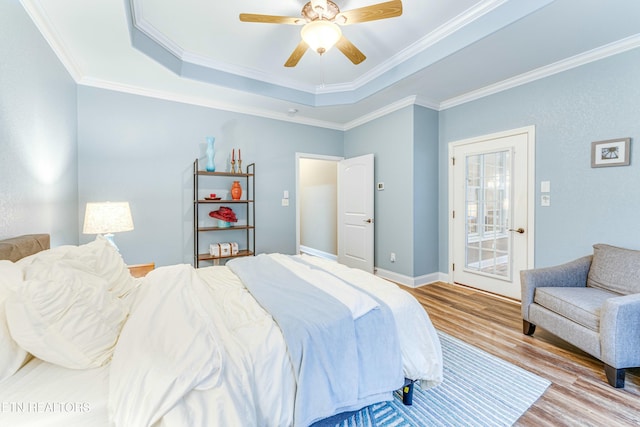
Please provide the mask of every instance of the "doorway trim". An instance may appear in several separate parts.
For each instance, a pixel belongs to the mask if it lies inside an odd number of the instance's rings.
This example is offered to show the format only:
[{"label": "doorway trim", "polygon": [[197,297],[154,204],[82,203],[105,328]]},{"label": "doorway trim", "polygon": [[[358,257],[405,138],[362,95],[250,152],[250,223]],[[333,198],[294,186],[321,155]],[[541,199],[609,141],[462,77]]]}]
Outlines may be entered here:
[{"label": "doorway trim", "polygon": [[527,228],[528,232],[527,245],[527,268],[534,268],[535,231],[534,227],[535,221],[536,192],[535,177],[535,125],[523,127],[509,130],[451,142],[448,145],[448,155],[447,159],[448,169],[448,205],[447,209],[448,223],[448,279],[449,283],[453,283],[453,268],[454,245],[453,220],[452,215],[454,202],[453,157],[454,148],[458,146],[522,134],[527,134],[527,148],[528,167],[527,179]]},{"label": "doorway trim", "polygon": [[296,254],[300,254],[300,240],[301,234],[300,230],[301,208],[300,204],[301,200],[300,193],[300,160],[305,159],[322,160],[338,162],[344,160],[344,157],[338,156],[325,155],[306,153],[302,153],[296,152],[295,155],[295,196],[296,204]]}]

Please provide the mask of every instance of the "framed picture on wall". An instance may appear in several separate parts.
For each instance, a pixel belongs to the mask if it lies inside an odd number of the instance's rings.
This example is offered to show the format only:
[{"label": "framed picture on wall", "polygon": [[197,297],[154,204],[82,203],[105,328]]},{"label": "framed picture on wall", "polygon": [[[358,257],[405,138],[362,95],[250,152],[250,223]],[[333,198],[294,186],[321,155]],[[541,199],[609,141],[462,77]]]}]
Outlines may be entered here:
[{"label": "framed picture on wall", "polygon": [[630,164],[630,158],[629,154],[631,138],[621,138],[615,139],[592,142],[591,155],[591,167],[625,166]]}]

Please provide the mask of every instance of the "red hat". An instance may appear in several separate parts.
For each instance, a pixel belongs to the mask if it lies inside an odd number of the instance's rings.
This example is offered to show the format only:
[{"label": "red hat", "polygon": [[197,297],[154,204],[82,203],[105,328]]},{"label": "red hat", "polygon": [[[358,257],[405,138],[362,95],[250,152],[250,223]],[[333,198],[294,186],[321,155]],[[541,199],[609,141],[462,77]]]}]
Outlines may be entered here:
[{"label": "red hat", "polygon": [[209,213],[209,217],[210,216],[217,219],[229,222],[237,222],[237,218],[233,210],[227,207],[221,206],[217,211],[213,211]]}]

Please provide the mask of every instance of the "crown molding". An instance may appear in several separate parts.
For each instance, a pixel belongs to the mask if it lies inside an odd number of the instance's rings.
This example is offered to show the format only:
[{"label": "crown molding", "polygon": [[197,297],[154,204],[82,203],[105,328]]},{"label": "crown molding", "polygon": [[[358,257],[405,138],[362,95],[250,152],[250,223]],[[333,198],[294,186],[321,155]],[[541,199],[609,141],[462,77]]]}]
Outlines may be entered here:
[{"label": "crown molding", "polygon": [[422,96],[417,96],[414,104],[437,111],[439,111],[440,104]]},{"label": "crown molding", "polygon": [[566,59],[531,71],[497,83],[444,101],[440,104],[438,109],[442,110],[450,108],[510,89],[538,80],[618,54],[640,47],[640,33],[632,36],[571,57]]},{"label": "crown molding", "polygon": [[167,91],[163,91],[118,83],[105,80],[88,77],[84,77],[77,83],[81,85],[147,97],[169,101],[221,110],[288,122],[343,131],[345,127],[340,124],[336,123],[302,117],[292,117],[284,113],[278,113],[272,110],[255,108],[229,103],[216,101],[209,98],[184,95]]},{"label": "crown molding", "polygon": [[78,63],[74,61],[72,56],[59,35],[54,29],[54,27],[51,23],[38,0],[20,0],[21,4],[42,35],[73,79],[77,82],[82,78],[83,72]]},{"label": "crown molding", "polygon": [[[487,0],[480,3],[454,18],[401,51],[392,56],[392,57],[378,66],[360,76],[360,77],[346,87],[341,87],[337,89],[341,91],[348,90],[355,90],[365,85],[422,52],[447,38],[467,25],[494,10],[506,2],[508,0]],[[329,87],[326,93],[332,89]]]},{"label": "crown molding", "polygon": [[133,26],[140,31],[168,52],[182,61],[247,78],[304,92],[315,95],[331,94],[345,92],[352,92],[363,87],[409,59],[450,36],[470,23],[487,14],[504,4],[508,0],[486,0],[479,3],[393,56],[376,67],[360,76],[354,81],[336,84],[329,84],[309,85],[292,83],[289,79],[276,78],[256,70],[220,62],[186,50],[175,43],[144,18],[144,11],[141,0],[128,0],[131,4]]},{"label": "crown molding", "polygon": [[[459,96],[447,99],[439,104],[422,97],[410,96],[389,104],[345,124],[307,118],[279,113],[267,109],[253,108],[230,103],[215,101],[209,98],[192,96],[171,92],[118,83],[87,76],[80,65],[76,62],[49,20],[41,5],[41,0],[19,0],[23,7],[54,52],[77,84],[154,98],[217,109],[295,123],[343,131],[351,129],[410,105],[418,105],[438,111],[447,109],[532,82],[574,68],[640,47],[640,33],[569,58]],[[435,43],[450,33],[505,3],[507,0],[490,0],[483,3],[484,7],[471,10],[457,18],[428,37],[415,44]],[[415,55],[420,48],[412,45],[391,59],[401,63],[403,55]],[[321,90],[331,92],[331,86]],[[360,79],[353,85],[361,85]],[[387,71],[375,70],[382,74]],[[189,55],[183,51],[181,55]],[[413,54],[410,49],[415,49]]]},{"label": "crown molding", "polygon": [[344,131],[349,130],[386,115],[411,105],[416,105],[438,111],[438,104],[419,96],[409,96],[387,105],[384,107],[356,119],[344,125]]},{"label": "crown molding", "polygon": [[[415,68],[425,66],[418,57],[430,48],[439,43],[444,43],[450,37],[481,18],[504,6],[509,6],[509,0],[484,0],[458,15],[414,43],[352,81],[335,84],[325,84],[311,85],[269,75],[254,69],[224,63],[184,49],[169,38],[145,19],[141,0],[126,0],[130,5],[132,30],[147,38],[155,47],[143,42],[134,34],[132,38],[133,46],[183,77],[226,86],[235,89],[247,86],[241,79],[248,79],[255,88],[258,83],[273,87],[265,87],[263,92],[282,99],[310,106],[322,106],[330,104],[340,105],[351,103],[344,100],[359,100],[395,83],[404,76],[416,72]],[[171,61],[171,66],[158,57],[158,48],[177,59],[178,63]],[[216,80],[212,80],[212,72],[221,73]],[[517,15],[522,7],[514,7]],[[438,58],[428,58],[427,62],[433,62]],[[455,46],[450,46],[444,50],[460,48]],[[398,72],[401,67],[405,70]]]},{"label": "crown molding", "polygon": [[292,84],[290,80],[282,78],[276,78],[267,74],[254,69],[232,65],[203,56],[184,49],[167,37],[142,16],[142,6],[138,6],[139,1],[132,1],[133,5],[133,24],[137,30],[143,33],[160,46],[174,56],[184,62],[244,77],[250,79],[290,88],[296,90],[316,94],[315,87],[310,85],[298,84]]},{"label": "crown molding", "polygon": [[349,122],[344,125],[344,130],[349,130],[362,125],[366,123],[389,114],[393,112],[411,105],[415,105],[416,96],[409,96],[398,101],[391,103],[384,107],[374,111],[359,118]]},{"label": "crown molding", "polygon": [[244,77],[250,79],[292,89],[298,91],[304,92],[315,95],[319,93],[316,86],[297,83],[293,83],[289,80],[284,78],[279,78],[257,70],[245,67],[236,66],[226,63],[218,61],[187,51],[185,51],[180,58],[185,62]]},{"label": "crown molding", "polygon": [[319,120],[279,113],[266,109],[251,108],[246,106],[216,101],[209,98],[188,96],[181,94],[129,85],[84,76],[78,83],[80,85],[114,91],[168,101],[210,108],[271,119],[341,131],[349,130],[409,106],[416,105],[437,110],[436,104],[418,96],[410,96],[394,102],[345,124]]}]

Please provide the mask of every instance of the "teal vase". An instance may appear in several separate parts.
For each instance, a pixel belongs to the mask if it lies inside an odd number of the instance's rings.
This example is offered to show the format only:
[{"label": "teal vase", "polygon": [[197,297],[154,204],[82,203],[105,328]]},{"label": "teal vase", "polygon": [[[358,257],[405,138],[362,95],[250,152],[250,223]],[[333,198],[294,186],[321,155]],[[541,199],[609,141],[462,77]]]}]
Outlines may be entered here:
[{"label": "teal vase", "polygon": [[207,155],[206,171],[210,172],[214,172],[215,170],[215,151],[214,147],[215,137],[206,137],[207,143],[206,155]]}]

